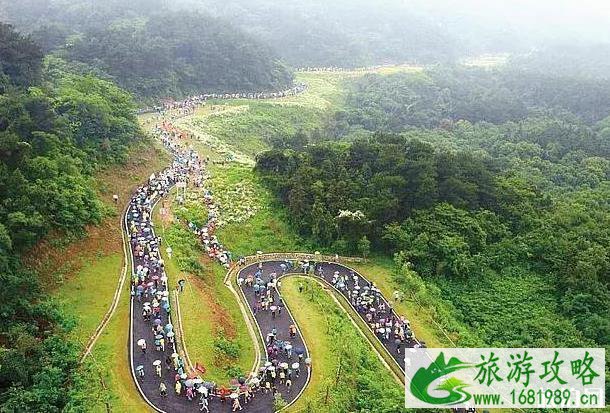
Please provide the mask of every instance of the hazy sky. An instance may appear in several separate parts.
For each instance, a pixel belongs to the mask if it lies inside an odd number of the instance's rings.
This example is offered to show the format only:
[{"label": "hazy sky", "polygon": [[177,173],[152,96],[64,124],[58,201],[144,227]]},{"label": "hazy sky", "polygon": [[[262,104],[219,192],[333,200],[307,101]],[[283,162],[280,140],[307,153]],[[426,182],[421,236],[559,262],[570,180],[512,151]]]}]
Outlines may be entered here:
[{"label": "hazy sky", "polygon": [[448,15],[477,17],[482,23],[486,20],[490,23],[499,22],[508,23],[518,28],[524,28],[551,37],[558,36],[569,37],[574,40],[597,39],[605,42],[610,41],[610,0],[403,0],[406,5],[415,5],[419,8]]}]

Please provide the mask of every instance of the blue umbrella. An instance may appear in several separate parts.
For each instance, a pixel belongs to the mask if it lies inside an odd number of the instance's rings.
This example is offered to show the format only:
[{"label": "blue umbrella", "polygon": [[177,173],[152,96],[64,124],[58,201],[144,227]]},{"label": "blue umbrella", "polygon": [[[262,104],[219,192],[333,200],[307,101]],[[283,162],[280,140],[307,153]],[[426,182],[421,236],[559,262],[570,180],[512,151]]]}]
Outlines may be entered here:
[{"label": "blue umbrella", "polygon": [[295,349],[295,353],[301,355],[299,354],[304,354],[305,350],[301,347],[298,347]]}]

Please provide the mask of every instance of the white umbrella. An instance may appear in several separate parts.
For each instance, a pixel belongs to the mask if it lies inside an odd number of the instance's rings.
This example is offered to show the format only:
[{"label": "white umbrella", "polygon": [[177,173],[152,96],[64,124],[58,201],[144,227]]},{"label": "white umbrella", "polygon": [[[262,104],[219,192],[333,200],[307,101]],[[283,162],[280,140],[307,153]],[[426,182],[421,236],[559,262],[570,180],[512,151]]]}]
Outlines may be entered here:
[{"label": "white umbrella", "polygon": [[145,343],[145,339],[141,338],[143,339],[139,339],[137,342],[138,346],[143,346]]},{"label": "white umbrella", "polygon": [[291,369],[298,369],[300,367],[299,363],[295,362],[296,363],[293,363],[291,367],[293,368]]},{"label": "white umbrella", "polygon": [[153,365],[154,366],[160,366],[161,364],[161,360],[156,360],[152,363]]}]

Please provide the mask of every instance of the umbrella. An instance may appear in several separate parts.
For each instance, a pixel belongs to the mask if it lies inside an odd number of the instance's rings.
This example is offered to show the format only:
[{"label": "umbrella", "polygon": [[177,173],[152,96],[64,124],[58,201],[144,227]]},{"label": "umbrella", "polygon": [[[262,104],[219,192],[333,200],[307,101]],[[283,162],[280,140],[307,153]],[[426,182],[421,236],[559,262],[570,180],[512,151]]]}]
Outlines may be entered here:
[{"label": "umbrella", "polygon": [[193,383],[196,384],[202,384],[203,382],[204,381],[200,378],[198,377],[194,379],[193,378]]},{"label": "umbrella", "polygon": [[311,365],[312,359],[310,358],[306,358],[305,360],[305,364],[307,365]]},{"label": "umbrella", "polygon": [[150,302],[144,302],[143,305],[145,307],[150,307],[151,303],[150,305]]},{"label": "umbrella", "polygon": [[184,373],[180,375],[180,379],[184,380],[188,378],[186,377],[188,377],[186,373]]},{"label": "umbrella", "polygon": [[268,367],[272,365],[273,364],[269,361],[266,361],[264,364],[265,367]]},{"label": "umbrella", "polygon": [[142,285],[138,285],[137,288],[138,291],[141,292],[145,289],[144,288]]},{"label": "umbrella", "polygon": [[150,287],[154,286],[154,283],[152,282],[150,282],[146,284],[149,288]]},{"label": "umbrella", "polygon": [[243,385],[245,383],[246,379],[243,377],[239,377],[238,381],[239,383],[239,384]]},{"label": "umbrella", "polygon": [[167,337],[174,337],[175,333],[174,335],[174,332],[171,331],[167,333]]},{"label": "umbrella", "polygon": [[299,369],[300,365],[298,362],[294,362],[296,363],[293,363],[291,367],[293,368],[291,369]]},{"label": "umbrella", "polygon": [[143,365],[139,365],[136,367],[136,371],[140,371],[144,369],[144,366]]},{"label": "umbrella", "polygon": [[159,280],[159,276],[153,276],[152,279],[154,281]]},{"label": "umbrella", "polygon": [[230,394],[230,398],[232,399],[236,399],[240,396],[236,393],[234,392]]},{"label": "umbrella", "polygon": [[163,338],[163,335],[161,334],[159,334],[154,337],[156,338],[154,339],[159,340]]},{"label": "umbrella", "polygon": [[156,360],[152,363],[153,365],[154,366],[160,366],[161,364],[161,360]]},{"label": "umbrella", "polygon": [[175,353],[175,352],[170,356],[173,358],[177,358],[179,357],[178,353]]},{"label": "umbrella", "polygon": [[304,349],[301,347],[297,347],[295,350],[296,353],[299,354],[304,354]]},{"label": "umbrella", "polygon": [[145,343],[145,339],[141,338],[143,339],[139,339],[137,342],[138,346],[143,346]]},{"label": "umbrella", "polygon": [[212,382],[204,382],[203,381],[202,386],[206,388],[211,389],[214,387],[214,383]]},{"label": "umbrella", "polygon": [[155,308],[159,307],[159,303],[155,302],[154,304],[153,302],[153,308]]},{"label": "umbrella", "polygon": [[154,322],[155,325],[160,325],[162,323],[160,319],[155,319]]},{"label": "umbrella", "polygon": [[275,367],[274,366],[270,366],[266,368],[270,371],[275,371]]},{"label": "umbrella", "polygon": [[288,363],[284,362],[281,362],[279,366],[283,369],[287,369],[288,367]]},{"label": "umbrella", "polygon": [[272,306],[270,306],[270,310],[272,311],[276,311],[278,307],[274,305]]},{"label": "umbrella", "polygon": [[206,388],[203,386],[197,388],[197,392],[202,394],[206,392]]},{"label": "umbrella", "polygon": [[192,379],[188,379],[190,380],[186,380],[184,384],[185,384],[186,387],[193,387],[194,385],[194,383]]}]

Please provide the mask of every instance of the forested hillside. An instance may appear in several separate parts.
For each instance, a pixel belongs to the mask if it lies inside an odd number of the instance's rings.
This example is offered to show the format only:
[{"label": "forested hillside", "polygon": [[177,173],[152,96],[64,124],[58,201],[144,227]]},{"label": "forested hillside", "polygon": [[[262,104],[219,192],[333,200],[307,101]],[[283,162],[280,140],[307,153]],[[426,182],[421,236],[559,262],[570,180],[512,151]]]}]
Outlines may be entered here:
[{"label": "forested hillside", "polygon": [[571,75],[566,73],[551,74],[525,70],[519,66],[511,66],[492,70],[458,67],[448,68],[442,67],[430,69],[422,73],[399,73],[388,76],[373,74],[361,78],[349,86],[346,109],[338,114],[338,120],[345,119],[345,129],[332,131],[336,134],[343,135],[349,132],[349,128],[363,128],[370,131],[384,130],[398,132],[411,127],[433,128],[446,126],[450,123],[461,120],[499,124],[509,121],[519,121],[531,116],[542,116],[549,114],[558,117],[578,117],[582,122],[591,125],[607,117],[610,104],[610,80]]},{"label": "forested hillside", "polygon": [[316,0],[274,2],[270,0],[238,0],[229,2],[214,0],[197,1],[181,0],[175,5],[186,4],[190,7],[202,7],[233,22],[271,46],[290,64],[297,67],[314,66],[328,66],[353,67],[389,63],[450,61],[467,53],[466,48],[441,27],[438,21],[396,1],[384,1],[388,7],[379,7],[379,3],[357,0],[326,1]]},{"label": "forested hillside", "polygon": [[229,23],[192,10],[169,11],[162,0],[147,2],[131,2],[126,5],[118,1],[99,2],[91,0],[68,1],[58,0],[31,0],[23,2],[0,2],[9,22],[13,22],[21,29],[31,33],[34,39],[42,45],[45,51],[72,62],[73,68],[85,73],[91,71],[116,83],[142,99],[156,97],[180,97],[204,92],[269,91],[284,89],[292,84],[292,76],[289,70],[281,64],[267,46],[255,40]]},{"label": "forested hillside", "polygon": [[[472,328],[467,332],[448,321],[445,327],[458,338],[457,345],[557,346],[610,345],[610,257],[608,253],[610,214],[610,141],[609,128],[610,86],[605,79],[520,71],[513,69],[489,71],[460,68],[439,68],[416,74],[366,75],[348,85],[346,105],[329,124],[324,137],[292,139],[283,140],[296,144],[276,148],[259,156],[256,170],[287,208],[294,226],[306,237],[339,253],[366,254],[370,246],[380,254],[396,253],[396,279],[419,300],[435,306],[442,319],[450,320],[441,314],[454,314]],[[423,277],[422,284],[414,272]]]},{"label": "forested hillside", "polygon": [[66,339],[72,323],[42,291],[37,274],[22,265],[20,255],[49,232],[79,235],[85,225],[98,222],[106,212],[92,188],[91,175],[99,166],[121,161],[129,143],[140,136],[140,130],[134,115],[135,107],[130,96],[109,82],[90,76],[82,76],[43,67],[41,51],[31,40],[18,34],[8,25],[0,24],[0,144],[0,273],[3,322],[0,328],[2,347],[0,354],[0,401],[3,411],[43,411],[82,410],[87,404],[87,394],[82,387],[85,379],[77,369],[80,344]]}]

